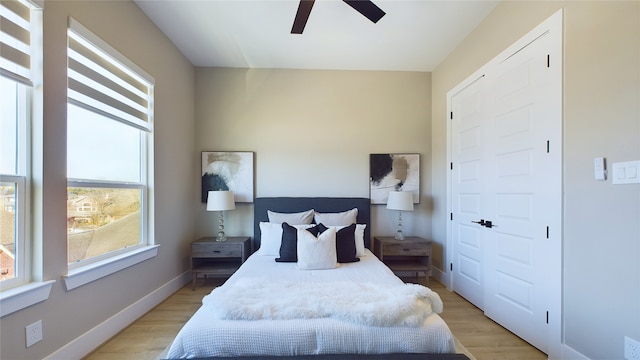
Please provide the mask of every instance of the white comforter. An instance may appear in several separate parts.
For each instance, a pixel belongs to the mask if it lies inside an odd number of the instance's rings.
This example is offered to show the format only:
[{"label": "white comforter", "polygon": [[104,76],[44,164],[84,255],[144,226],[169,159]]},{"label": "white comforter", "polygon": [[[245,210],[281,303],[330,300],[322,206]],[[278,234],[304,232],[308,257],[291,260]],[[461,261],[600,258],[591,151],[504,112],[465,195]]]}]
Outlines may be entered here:
[{"label": "white comforter", "polygon": [[[298,270],[295,263],[276,263],[273,256],[252,255],[234,275],[222,286],[203,299],[204,304],[182,329],[169,349],[168,358],[227,357],[231,356],[331,354],[336,353],[448,353],[455,352],[453,337],[443,320],[435,313],[442,309],[436,294],[423,287],[406,285],[372,254],[367,249],[367,254],[358,263],[342,264],[335,270]],[[296,292],[300,295],[312,288],[328,287],[330,282],[342,287],[352,284],[353,288],[343,300],[350,301],[359,300],[359,304],[373,304],[375,311],[361,312],[361,316],[355,318],[342,306],[337,306],[329,311],[316,308],[321,316],[290,316],[284,310],[274,317],[273,307],[265,313],[265,304],[251,308],[251,303],[260,292],[270,292],[269,286],[247,290],[247,286],[252,286],[261,281],[276,286],[287,286],[293,283],[302,284]],[[391,297],[375,300],[381,294],[391,294],[405,292],[401,300]],[[253,309],[254,315],[245,319],[238,319],[246,309]],[[245,309],[241,312],[234,312],[233,299]],[[272,288],[273,298],[277,298],[284,290]],[[224,300],[216,299],[216,293],[227,296]],[[396,313],[391,320],[385,316],[391,313]],[[274,302],[266,307],[285,304]]]}]

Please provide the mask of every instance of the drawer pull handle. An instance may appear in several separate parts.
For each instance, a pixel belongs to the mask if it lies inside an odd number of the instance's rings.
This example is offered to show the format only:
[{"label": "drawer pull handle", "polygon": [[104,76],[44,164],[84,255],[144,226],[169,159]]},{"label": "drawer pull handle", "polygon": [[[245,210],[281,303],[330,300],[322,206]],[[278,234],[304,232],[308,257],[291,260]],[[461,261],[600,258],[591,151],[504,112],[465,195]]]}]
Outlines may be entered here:
[{"label": "drawer pull handle", "polygon": [[219,250],[215,250],[212,252],[217,253],[221,253],[221,251]]}]

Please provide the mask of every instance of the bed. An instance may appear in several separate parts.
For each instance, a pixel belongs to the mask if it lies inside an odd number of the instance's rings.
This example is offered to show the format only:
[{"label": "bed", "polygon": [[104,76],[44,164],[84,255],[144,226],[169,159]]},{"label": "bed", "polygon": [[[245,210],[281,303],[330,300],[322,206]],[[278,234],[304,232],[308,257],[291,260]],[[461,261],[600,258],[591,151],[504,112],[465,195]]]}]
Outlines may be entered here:
[{"label": "bed", "polygon": [[[167,355],[168,359],[187,358],[237,358],[298,357],[335,358],[339,353],[354,358],[364,357],[378,358],[384,354],[403,354],[404,357],[423,354],[455,354],[454,338],[447,325],[437,313],[441,308],[438,295],[419,285],[405,284],[370,252],[370,203],[368,198],[279,197],[254,199],[254,254],[221,286],[215,289],[203,299],[203,305],[182,328],[170,347]],[[298,245],[307,243],[317,247],[325,239],[355,236],[355,242],[361,241],[363,248],[356,248],[357,260],[337,264],[335,268],[324,269],[313,262],[320,257],[314,252],[312,257],[299,247],[296,261],[280,262],[275,259],[284,259],[283,253],[274,252],[273,236],[266,229],[278,227],[282,229],[280,246],[284,247],[287,229],[291,225],[269,221],[271,215],[301,213],[311,209],[324,216],[325,221],[335,214],[351,213],[356,209],[357,232],[351,235],[355,226],[325,226],[319,234],[308,235],[306,228],[318,228],[314,222],[309,225],[296,225]]]}]

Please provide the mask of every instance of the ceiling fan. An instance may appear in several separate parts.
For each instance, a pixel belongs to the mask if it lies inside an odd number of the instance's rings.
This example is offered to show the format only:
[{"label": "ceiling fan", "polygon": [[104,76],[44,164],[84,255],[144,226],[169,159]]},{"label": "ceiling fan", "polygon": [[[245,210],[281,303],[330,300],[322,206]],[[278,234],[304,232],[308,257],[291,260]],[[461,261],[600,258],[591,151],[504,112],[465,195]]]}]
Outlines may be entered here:
[{"label": "ceiling fan", "polygon": [[[371,0],[342,0],[347,4],[374,23],[381,19],[386,13],[377,6]],[[294,21],[291,32],[293,34],[302,34],[314,4],[315,0],[300,0],[298,9]]]}]

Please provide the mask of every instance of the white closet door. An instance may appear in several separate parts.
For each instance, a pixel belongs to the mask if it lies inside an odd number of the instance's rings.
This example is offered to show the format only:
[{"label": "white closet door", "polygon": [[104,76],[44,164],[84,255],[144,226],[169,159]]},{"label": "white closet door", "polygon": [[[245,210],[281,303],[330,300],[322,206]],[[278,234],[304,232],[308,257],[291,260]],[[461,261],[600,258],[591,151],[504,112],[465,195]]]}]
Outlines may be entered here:
[{"label": "white closet door", "polygon": [[484,87],[485,78],[482,76],[453,96],[451,100],[451,115],[452,127],[451,146],[454,161],[451,165],[453,187],[452,198],[452,234],[454,250],[454,255],[452,267],[454,290],[479,308],[483,310],[485,285],[484,276],[484,228],[474,221],[479,221],[483,215],[483,196],[486,197],[486,178],[481,175],[485,173],[487,140],[483,128],[485,122],[487,102]]},{"label": "white closet door", "polygon": [[562,50],[561,17],[548,24],[542,24],[483,68],[483,75],[460,85],[449,96],[451,114],[449,152],[451,160],[450,194],[451,224],[450,232],[452,285],[454,290],[483,310],[486,315],[544,352],[557,354],[556,349],[548,349],[560,344],[561,293],[562,139]]},{"label": "white closet door", "polygon": [[554,264],[548,262],[547,256],[560,249],[553,246],[555,240],[547,239],[547,230],[551,223],[557,221],[549,216],[555,213],[559,221],[560,196],[556,190],[561,184],[560,168],[555,166],[560,155],[559,144],[555,139],[561,123],[561,109],[550,105],[559,103],[555,98],[560,94],[552,87],[560,85],[559,73],[550,67],[552,45],[550,34],[546,33],[499,64],[490,78],[488,90],[491,98],[490,115],[486,122],[488,153],[487,184],[488,200],[483,207],[486,218],[492,221],[492,226],[485,229],[486,248],[485,271],[486,280],[485,295],[485,314],[543,351],[547,352],[547,317],[549,292],[546,286],[546,268]]}]

